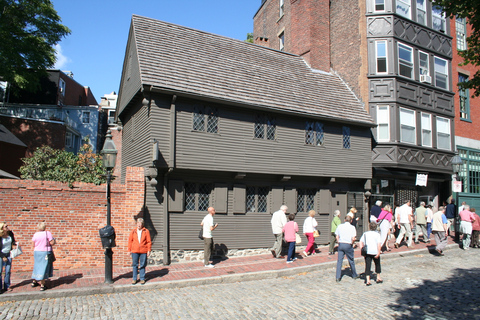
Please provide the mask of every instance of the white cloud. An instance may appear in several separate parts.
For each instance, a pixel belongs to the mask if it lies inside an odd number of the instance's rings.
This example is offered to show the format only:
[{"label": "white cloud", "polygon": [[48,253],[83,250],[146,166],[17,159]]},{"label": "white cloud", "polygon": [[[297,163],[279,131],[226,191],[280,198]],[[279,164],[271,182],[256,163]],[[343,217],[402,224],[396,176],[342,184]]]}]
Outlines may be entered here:
[{"label": "white cloud", "polygon": [[55,45],[56,55],[56,62],[54,68],[57,69],[61,69],[65,68],[68,63],[72,61],[67,57],[68,56],[63,55],[62,49],[59,43]]}]

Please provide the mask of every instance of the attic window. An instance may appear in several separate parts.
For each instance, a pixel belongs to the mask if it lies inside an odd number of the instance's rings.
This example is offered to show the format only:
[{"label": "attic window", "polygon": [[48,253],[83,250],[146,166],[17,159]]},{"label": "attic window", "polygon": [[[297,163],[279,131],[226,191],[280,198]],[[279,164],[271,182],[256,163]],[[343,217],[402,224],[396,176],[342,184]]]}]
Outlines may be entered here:
[{"label": "attic window", "polygon": [[265,115],[263,114],[257,114],[255,117],[254,133],[254,137],[258,139],[276,140],[276,122],[274,117]]}]

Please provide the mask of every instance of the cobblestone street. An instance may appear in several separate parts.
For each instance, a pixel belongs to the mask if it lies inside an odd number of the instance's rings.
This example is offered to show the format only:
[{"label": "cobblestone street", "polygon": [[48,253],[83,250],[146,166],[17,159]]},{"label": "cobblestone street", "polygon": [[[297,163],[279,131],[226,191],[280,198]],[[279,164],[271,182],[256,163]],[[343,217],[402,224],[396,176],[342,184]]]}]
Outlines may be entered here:
[{"label": "cobblestone street", "polygon": [[[347,269],[341,282],[335,283],[335,271],[333,267],[320,271],[304,272],[290,277],[223,284],[217,284],[175,289],[158,289],[135,292],[13,302],[0,303],[0,319],[271,319],[480,319],[480,249],[465,251],[456,248],[446,251],[444,258],[427,253],[386,259],[382,264],[382,276],[385,283],[366,287],[363,279],[352,280]],[[357,271],[363,273],[365,264],[357,262]]]}]

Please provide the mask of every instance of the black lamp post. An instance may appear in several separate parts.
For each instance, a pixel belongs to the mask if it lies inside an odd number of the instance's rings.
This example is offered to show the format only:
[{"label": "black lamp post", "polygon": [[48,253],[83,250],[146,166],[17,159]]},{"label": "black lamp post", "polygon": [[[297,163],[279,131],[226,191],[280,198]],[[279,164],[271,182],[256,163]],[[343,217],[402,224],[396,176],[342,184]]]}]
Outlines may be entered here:
[{"label": "black lamp post", "polygon": [[[111,177],[111,173],[115,166],[117,153],[114,142],[113,142],[111,133],[108,129],[105,142],[101,153],[103,161],[103,165],[107,172],[107,192],[107,226],[111,226],[111,200],[110,196],[111,194],[110,189]],[[105,283],[113,283],[113,276],[112,278],[113,270],[113,252],[111,248],[105,248]]]},{"label": "black lamp post", "polygon": [[[459,173],[463,164],[463,162],[461,158],[458,154],[454,154],[456,155],[451,159],[451,163],[454,174],[454,177],[455,181],[459,181],[458,176]],[[455,240],[457,243],[460,239],[459,234],[459,225],[458,212],[459,211],[455,210],[455,221],[454,219],[455,227],[454,225],[455,231]],[[455,201],[458,207],[458,192],[456,192],[455,195]]]}]

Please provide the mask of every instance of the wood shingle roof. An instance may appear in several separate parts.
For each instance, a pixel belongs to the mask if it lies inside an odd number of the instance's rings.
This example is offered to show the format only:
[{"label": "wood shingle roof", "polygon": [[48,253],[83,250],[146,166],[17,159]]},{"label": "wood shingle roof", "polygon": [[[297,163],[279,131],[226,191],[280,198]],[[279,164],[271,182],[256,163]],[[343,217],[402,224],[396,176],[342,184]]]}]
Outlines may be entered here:
[{"label": "wood shingle roof", "polygon": [[374,122],[361,103],[338,75],[311,69],[301,57],[237,40],[149,18],[133,15],[131,31],[138,60],[141,85],[183,94],[236,103],[262,108],[345,122],[353,122],[359,125],[375,126]]}]

